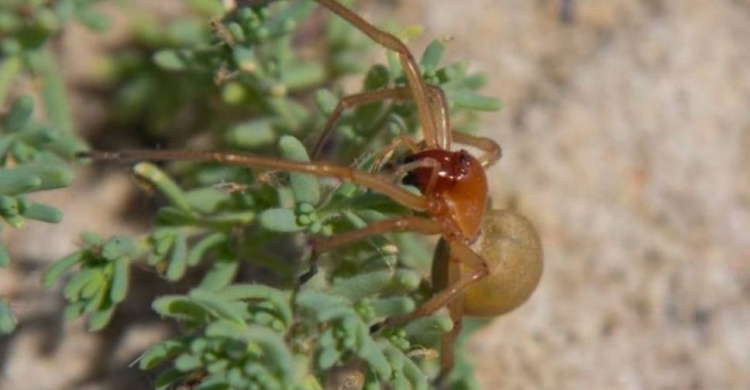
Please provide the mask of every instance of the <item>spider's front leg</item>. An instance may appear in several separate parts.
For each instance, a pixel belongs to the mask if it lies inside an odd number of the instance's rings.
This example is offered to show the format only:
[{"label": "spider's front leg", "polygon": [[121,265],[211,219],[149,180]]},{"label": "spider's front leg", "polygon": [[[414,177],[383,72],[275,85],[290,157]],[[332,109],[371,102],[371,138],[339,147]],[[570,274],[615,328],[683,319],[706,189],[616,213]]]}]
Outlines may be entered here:
[{"label": "spider's front leg", "polygon": [[423,128],[424,139],[428,148],[434,148],[439,146],[438,128],[435,116],[431,107],[428,95],[428,87],[421,75],[416,61],[406,45],[399,39],[393,35],[379,29],[363,19],[358,15],[334,0],[314,0],[345,20],[382,46],[397,53],[411,93],[411,97],[415,102],[420,122]]},{"label": "spider's front leg", "polygon": [[318,256],[324,253],[339,247],[343,247],[369,237],[391,233],[414,232],[429,235],[441,234],[442,229],[440,224],[430,219],[413,216],[401,216],[374,222],[365,227],[336,235],[312,243],[312,249],[310,269],[301,276],[298,282],[301,284],[313,277],[317,271],[317,264]]}]

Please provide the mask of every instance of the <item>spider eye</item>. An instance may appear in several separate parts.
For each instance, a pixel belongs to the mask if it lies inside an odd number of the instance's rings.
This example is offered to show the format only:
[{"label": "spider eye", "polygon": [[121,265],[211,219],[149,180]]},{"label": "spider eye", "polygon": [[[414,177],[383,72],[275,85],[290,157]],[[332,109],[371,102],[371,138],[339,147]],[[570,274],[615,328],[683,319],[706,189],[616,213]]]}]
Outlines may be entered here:
[{"label": "spider eye", "polygon": [[458,152],[458,164],[463,166],[468,165],[470,164],[470,160],[469,156],[467,152],[462,150]]}]

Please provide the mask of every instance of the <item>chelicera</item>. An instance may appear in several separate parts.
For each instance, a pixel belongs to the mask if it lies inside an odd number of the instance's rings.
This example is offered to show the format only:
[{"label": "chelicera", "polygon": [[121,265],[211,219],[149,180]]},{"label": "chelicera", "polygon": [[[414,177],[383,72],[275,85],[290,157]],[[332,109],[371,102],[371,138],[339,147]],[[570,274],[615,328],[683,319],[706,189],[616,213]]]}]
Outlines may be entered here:
[{"label": "chelicera", "polygon": [[[325,140],[330,134],[343,111],[355,106],[386,100],[413,100],[416,106],[423,138],[418,141],[400,135],[376,155],[374,172],[358,170],[347,166],[317,161],[302,163],[256,155],[215,152],[156,150],[97,151],[83,152],[80,156],[100,160],[150,160],[154,161],[185,160],[215,162],[257,168],[307,173],[347,181],[388,196],[395,202],[413,210],[413,214],[377,221],[364,228],[347,232],[317,241],[313,249],[315,255],[376,235],[408,231],[441,236],[434,257],[432,275],[433,296],[412,313],[387,319],[376,328],[402,323],[431,314],[446,306],[454,325],[453,330],[443,336],[441,344],[441,378],[452,369],[454,358],[454,343],[464,316],[497,316],[514,309],[527,300],[539,282],[543,266],[541,243],[535,229],[528,220],[512,211],[488,210],[488,188],[486,168],[494,164],[501,156],[500,146],[491,139],[451,131],[445,95],[440,88],[425,83],[412,54],[401,40],[367,22],[358,15],[334,0],[314,0],[347,21],[376,42],[398,54],[408,85],[354,94],[342,98],[325,125],[318,142],[312,150],[313,160],[317,160]],[[389,173],[382,173],[381,168],[397,148],[408,148],[409,155]],[[462,149],[452,151],[453,143],[463,144],[482,152],[476,157]],[[416,194],[403,187],[401,183],[416,186],[421,194]]]}]

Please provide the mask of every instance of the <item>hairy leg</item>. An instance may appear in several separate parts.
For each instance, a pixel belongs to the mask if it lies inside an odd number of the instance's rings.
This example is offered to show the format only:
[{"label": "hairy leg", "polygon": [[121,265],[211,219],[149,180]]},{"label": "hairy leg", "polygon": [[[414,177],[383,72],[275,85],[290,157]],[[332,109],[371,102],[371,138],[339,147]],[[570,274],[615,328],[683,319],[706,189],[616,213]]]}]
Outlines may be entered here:
[{"label": "hairy leg", "polygon": [[454,300],[462,297],[461,292],[474,283],[480,280],[488,275],[488,266],[486,260],[476,253],[471,250],[467,245],[457,240],[448,241],[450,249],[450,261],[456,262],[465,265],[469,268],[469,272],[463,274],[456,280],[435,295],[415,311],[404,315],[391,317],[382,324],[388,326],[411,321],[415,319],[430,315],[434,313]]},{"label": "hairy leg", "polygon": [[353,12],[334,0],[314,0],[350,23],[379,44],[398,53],[402,68],[406,77],[414,99],[423,130],[425,142],[429,148],[438,147],[437,125],[431,109],[427,92],[428,88],[422,77],[417,64],[412,54],[403,42],[395,36],[377,28]]},{"label": "hairy leg", "polygon": [[311,156],[312,160],[317,160],[325,142],[332,132],[335,124],[343,113],[343,111],[357,106],[391,99],[406,99],[411,97],[411,93],[408,87],[396,87],[396,88],[368,91],[356,94],[345,96],[340,100],[335,108],[328,118],[312,151]]},{"label": "hairy leg", "polygon": [[135,161],[173,161],[177,160],[203,162],[212,162],[254,168],[272,169],[312,174],[317,176],[334,178],[345,180],[383,194],[389,197],[399,204],[417,211],[427,211],[432,207],[429,199],[423,196],[414,194],[385,178],[375,174],[354,169],[350,167],[318,162],[297,162],[250,154],[242,154],[215,152],[195,151],[159,150],[125,150],[123,151],[90,151],[77,153],[79,158],[90,158],[101,161],[118,161],[122,162]]},{"label": "hairy leg", "polygon": [[502,154],[501,147],[494,141],[489,138],[471,135],[463,133],[456,132],[452,135],[455,142],[475,147],[485,152],[477,158],[483,166],[488,168],[499,160]]},{"label": "hairy leg", "polygon": [[309,270],[299,278],[299,283],[302,284],[314,276],[317,272],[317,262],[319,255],[331,250],[372,236],[390,233],[409,232],[416,232],[431,235],[442,233],[442,226],[437,222],[427,218],[411,216],[403,216],[394,218],[386,219],[374,222],[363,228],[354,230],[320,240],[312,244],[312,251]]}]

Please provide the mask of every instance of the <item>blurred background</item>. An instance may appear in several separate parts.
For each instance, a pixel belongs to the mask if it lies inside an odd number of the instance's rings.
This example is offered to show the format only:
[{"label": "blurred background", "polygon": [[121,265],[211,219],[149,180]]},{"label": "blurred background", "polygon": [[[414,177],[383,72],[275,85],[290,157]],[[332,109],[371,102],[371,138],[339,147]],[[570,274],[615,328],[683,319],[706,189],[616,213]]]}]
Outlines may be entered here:
[{"label": "blurred background", "polygon": [[[409,1],[361,1],[363,13],[369,20],[425,27],[422,39],[409,43],[417,54],[431,38],[451,37],[447,57],[466,61],[489,75],[490,84],[484,93],[503,99],[503,111],[483,115],[484,133],[501,143],[504,157],[489,173],[495,207],[518,209],[536,223],[543,241],[546,263],[541,285],[527,304],[476,333],[467,346],[484,389],[750,389],[750,106],[750,1],[584,0],[413,0]],[[57,225],[32,224],[22,232],[3,233],[14,260],[12,268],[0,271],[0,295],[13,297],[14,309],[26,324],[10,343],[0,340],[0,358],[4,362],[1,389],[55,389],[142,388],[150,385],[144,373],[126,366],[146,347],[169,332],[158,324],[123,331],[114,342],[104,334],[87,334],[82,322],[60,323],[61,299],[53,292],[45,292],[38,281],[43,266],[76,248],[78,232],[94,227],[102,234],[127,234],[139,228],[124,215],[124,200],[138,190],[126,175],[86,184],[90,172],[80,171],[78,186],[42,195],[72,217]],[[128,21],[113,6],[103,5],[100,10],[113,20],[113,29],[103,38],[73,25],[56,48],[71,91],[74,112],[85,132],[103,122],[108,107],[85,89],[98,53],[125,41]],[[172,18],[181,12],[180,1],[139,2],[158,18]],[[132,313],[150,310],[130,307]]]},{"label": "blurred background", "polygon": [[488,389],[737,389],[750,387],[750,73],[750,1],[570,1],[565,4],[552,1],[470,0],[411,2],[404,5],[402,21],[425,23],[429,36],[450,35],[455,38],[451,53],[490,73],[490,93],[506,103],[500,115],[486,115],[486,132],[504,146],[504,158],[490,173],[497,206],[515,205],[537,224],[544,244],[546,267],[541,285],[529,303],[478,333],[470,345],[482,385]]}]

